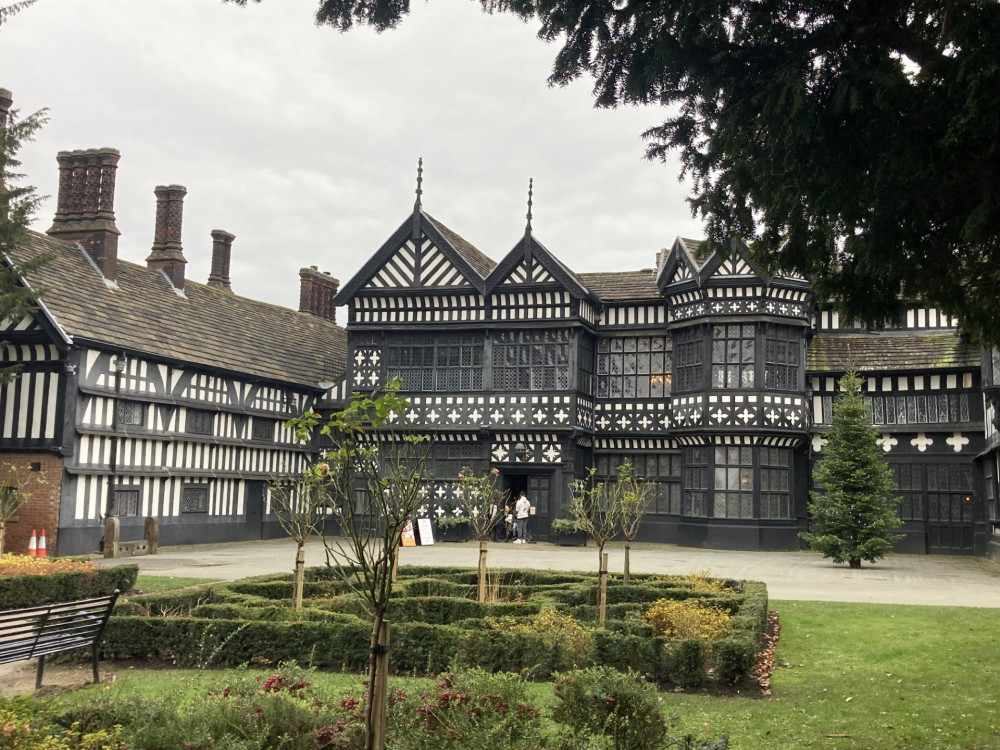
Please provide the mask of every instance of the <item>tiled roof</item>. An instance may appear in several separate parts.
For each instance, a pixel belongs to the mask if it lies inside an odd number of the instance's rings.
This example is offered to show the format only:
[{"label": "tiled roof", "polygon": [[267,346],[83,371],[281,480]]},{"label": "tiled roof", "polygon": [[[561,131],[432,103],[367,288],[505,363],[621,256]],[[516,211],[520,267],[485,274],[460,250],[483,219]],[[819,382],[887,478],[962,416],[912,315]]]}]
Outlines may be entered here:
[{"label": "tiled roof", "polygon": [[577,275],[585,287],[604,302],[634,300],[657,299],[661,296],[656,285],[656,278],[655,273],[651,268],[637,271],[594,273],[581,273]]},{"label": "tiled roof", "polygon": [[497,266],[496,262],[479,250],[468,241],[425,212],[423,213],[452,245],[459,254],[484,278]]},{"label": "tiled roof", "polygon": [[163,274],[119,259],[116,289],[110,289],[80,247],[33,232],[15,254],[14,261],[50,251],[53,259],[28,278],[33,287],[43,290],[42,301],[59,325],[73,338],[150,355],[273,380],[316,387],[319,382],[339,379],[345,371],[346,335],[344,329],[320,317],[241,297],[224,290],[191,281],[185,282],[184,297],[179,296]]},{"label": "tiled roof", "polygon": [[901,334],[886,333],[881,334],[820,335],[813,337],[808,350],[806,367],[809,372],[842,372],[851,367],[861,372],[892,370],[929,370],[980,367],[980,350],[956,333]]},{"label": "tiled roof", "polygon": [[705,240],[678,237],[678,240],[688,253],[692,261],[694,261],[699,269],[710,256],[701,257],[703,251],[702,246]]}]

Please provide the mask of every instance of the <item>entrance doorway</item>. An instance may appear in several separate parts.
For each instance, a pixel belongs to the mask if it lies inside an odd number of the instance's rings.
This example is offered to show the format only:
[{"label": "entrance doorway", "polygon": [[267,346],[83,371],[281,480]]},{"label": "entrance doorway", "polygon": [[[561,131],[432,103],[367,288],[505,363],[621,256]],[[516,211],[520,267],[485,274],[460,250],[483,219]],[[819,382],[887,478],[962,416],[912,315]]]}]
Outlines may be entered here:
[{"label": "entrance doorway", "polygon": [[532,505],[533,513],[529,520],[528,527],[529,538],[536,538],[547,539],[550,533],[550,519],[549,515],[550,499],[550,474],[507,473],[502,471],[503,488],[513,505],[522,490]]},{"label": "entrance doorway", "polygon": [[246,539],[251,540],[259,540],[263,538],[263,525],[265,504],[267,488],[267,483],[263,481],[247,481],[245,489],[245,509]]}]

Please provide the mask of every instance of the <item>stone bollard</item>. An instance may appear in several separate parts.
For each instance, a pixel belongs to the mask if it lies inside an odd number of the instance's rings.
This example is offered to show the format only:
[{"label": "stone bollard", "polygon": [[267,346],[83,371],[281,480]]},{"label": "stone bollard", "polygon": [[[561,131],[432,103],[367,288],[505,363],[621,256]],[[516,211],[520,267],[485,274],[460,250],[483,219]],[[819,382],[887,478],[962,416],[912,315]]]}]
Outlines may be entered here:
[{"label": "stone bollard", "polygon": [[119,519],[115,517],[108,517],[105,521],[104,558],[119,558],[120,524]]},{"label": "stone bollard", "polygon": [[158,518],[150,516],[145,519],[144,532],[144,538],[147,542],[149,555],[155,555],[158,551],[158,539],[159,523]]}]

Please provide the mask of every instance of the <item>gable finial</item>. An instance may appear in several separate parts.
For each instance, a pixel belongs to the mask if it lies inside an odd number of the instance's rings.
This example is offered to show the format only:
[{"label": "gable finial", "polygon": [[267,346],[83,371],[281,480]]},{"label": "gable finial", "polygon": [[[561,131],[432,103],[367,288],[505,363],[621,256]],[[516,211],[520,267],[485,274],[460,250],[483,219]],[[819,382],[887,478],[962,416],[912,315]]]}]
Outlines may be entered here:
[{"label": "gable finial", "polygon": [[526,232],[530,233],[532,227],[531,223],[532,219],[533,178],[529,178],[529,186],[527,206],[527,212],[526,219],[527,217]]},{"label": "gable finial", "polygon": [[414,206],[414,210],[417,211],[421,210],[422,204],[422,198],[421,200],[422,192],[422,157],[418,157],[417,184],[416,191],[416,198]]}]

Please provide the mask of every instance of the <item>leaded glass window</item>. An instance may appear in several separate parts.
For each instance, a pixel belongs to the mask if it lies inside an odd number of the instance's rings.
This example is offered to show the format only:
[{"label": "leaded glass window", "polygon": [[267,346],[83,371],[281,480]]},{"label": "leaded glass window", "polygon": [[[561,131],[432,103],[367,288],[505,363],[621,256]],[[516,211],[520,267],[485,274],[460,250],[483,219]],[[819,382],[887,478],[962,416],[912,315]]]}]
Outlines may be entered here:
[{"label": "leaded glass window", "polygon": [[273,441],[275,433],[275,420],[257,417],[254,417],[252,421],[252,439],[258,441]]},{"label": "leaded glass window", "polygon": [[681,456],[679,452],[662,452],[645,454],[601,454],[596,457],[596,480],[611,484],[615,482],[619,466],[627,461],[632,463],[636,475],[654,484],[654,498],[650,504],[647,514],[672,515],[679,515],[681,502]]},{"label": "leaded glass window", "polygon": [[903,498],[898,510],[901,520],[923,520],[924,516],[923,505],[924,483],[925,468],[923,464],[897,464],[892,466],[899,494]]},{"label": "leaded glass window", "polygon": [[209,508],[209,490],[208,485],[188,485],[183,488],[181,502],[181,513],[207,513]]},{"label": "leaded glass window", "polygon": [[392,337],[387,343],[387,376],[402,381],[402,390],[448,392],[482,390],[483,380],[484,338],[478,334],[460,334],[429,336],[408,334]]},{"label": "leaded glass window", "polygon": [[194,409],[188,409],[186,417],[186,432],[191,434],[206,435],[212,435],[214,431],[214,420],[215,414],[212,412]]},{"label": "leaded glass window", "polygon": [[594,360],[593,337],[588,334],[581,334],[579,337],[578,352],[578,377],[577,390],[586,395],[590,396],[594,395]]},{"label": "leaded glass window", "polygon": [[738,446],[721,446],[715,448],[714,518],[753,518],[754,477],[753,458],[753,448]]},{"label": "leaded glass window", "polygon": [[108,510],[108,516],[134,516],[138,515],[139,509],[139,489],[117,488],[112,493],[111,502],[111,506]]},{"label": "leaded glass window", "polygon": [[682,515],[692,517],[707,517],[709,513],[709,448],[701,446],[690,446],[684,448],[684,462],[682,482]]},{"label": "leaded glass window", "polygon": [[704,343],[702,337],[702,328],[695,326],[678,331],[674,335],[674,387],[676,391],[681,392],[703,389],[703,355]]},{"label": "leaded glass window", "polygon": [[767,331],[765,342],[764,388],[768,389],[781,390],[800,390],[802,354],[802,337],[800,329],[787,326],[770,326]]},{"label": "leaded glass window", "polygon": [[927,484],[928,521],[951,521],[968,522],[973,520],[972,486],[971,464],[929,464],[926,466]]},{"label": "leaded glass window", "polygon": [[481,474],[489,469],[489,463],[485,455],[485,449],[477,442],[435,442],[432,448],[428,463],[428,474],[439,480],[453,482],[457,481],[458,474],[466,467]]},{"label": "leaded glass window", "polygon": [[760,462],[760,519],[792,519],[790,467],[791,463],[791,449],[764,446],[759,448]]},{"label": "leaded glass window", "polygon": [[570,335],[567,329],[551,330],[505,330],[494,333],[493,350],[493,385],[495,390],[565,390],[571,387],[570,354]]},{"label": "leaded glass window", "polygon": [[122,426],[128,425],[135,426],[142,425],[144,421],[145,405],[139,402],[127,400],[118,400],[116,408],[117,425]]},{"label": "leaded glass window", "polygon": [[[876,425],[900,425],[968,422],[970,417],[969,393],[920,393],[900,395],[873,395],[867,398],[869,407],[868,412],[872,423]],[[830,423],[830,416],[824,407],[824,423]],[[825,397],[824,406],[828,402]]]},{"label": "leaded glass window", "polygon": [[611,337],[599,339],[598,348],[598,398],[661,398],[671,394],[672,349],[670,336],[642,336],[638,337]]},{"label": "leaded glass window", "polygon": [[755,327],[751,324],[717,324],[712,327],[712,387],[721,389],[754,388],[755,346]]}]

